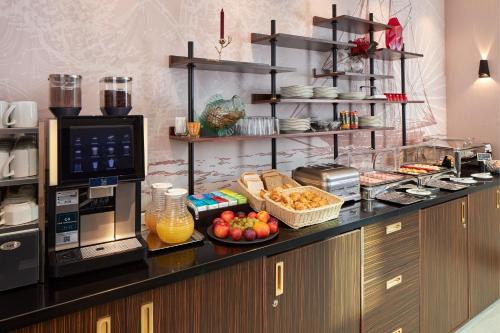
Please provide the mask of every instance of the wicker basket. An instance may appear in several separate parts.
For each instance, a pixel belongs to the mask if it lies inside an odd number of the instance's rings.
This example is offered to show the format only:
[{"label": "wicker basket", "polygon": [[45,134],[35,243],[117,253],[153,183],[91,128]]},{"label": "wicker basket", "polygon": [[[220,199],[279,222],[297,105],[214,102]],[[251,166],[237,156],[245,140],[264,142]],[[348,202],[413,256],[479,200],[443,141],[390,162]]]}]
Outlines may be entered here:
[{"label": "wicker basket", "polygon": [[266,206],[269,213],[285,223],[292,228],[297,229],[303,227],[321,223],[327,221],[338,218],[342,206],[344,202],[341,198],[312,186],[304,186],[297,188],[284,190],[282,194],[289,194],[293,192],[302,192],[309,191],[314,192],[322,197],[327,198],[329,204],[325,206],[317,208],[300,211],[297,211],[284,206],[270,199],[268,192],[264,197],[266,201]]},{"label": "wicker basket", "polygon": [[[239,192],[246,197],[247,197],[250,207],[256,211],[266,210],[266,200],[259,196],[254,195],[254,194],[249,192],[248,189],[241,180],[243,176],[250,173],[243,173],[237,181]],[[281,173],[277,170],[271,169],[272,170],[267,170],[261,173],[264,174],[272,171],[280,173],[282,180],[282,184],[288,184],[294,187],[298,187],[302,186],[290,177]]]}]

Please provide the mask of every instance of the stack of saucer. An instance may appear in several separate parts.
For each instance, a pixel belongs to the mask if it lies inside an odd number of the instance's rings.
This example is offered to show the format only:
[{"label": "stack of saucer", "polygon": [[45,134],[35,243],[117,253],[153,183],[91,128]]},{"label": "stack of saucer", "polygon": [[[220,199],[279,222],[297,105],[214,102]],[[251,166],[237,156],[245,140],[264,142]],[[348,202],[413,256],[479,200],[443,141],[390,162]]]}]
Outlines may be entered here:
[{"label": "stack of saucer", "polygon": [[345,93],[340,93],[339,96],[340,99],[351,100],[361,100],[365,98],[366,98],[366,94],[363,92],[349,92]]},{"label": "stack of saucer", "polygon": [[382,127],[384,126],[382,118],[379,116],[360,116],[359,119],[359,127],[362,128],[371,128]]},{"label": "stack of saucer", "polygon": [[296,98],[305,99],[312,98],[313,96],[313,87],[311,86],[299,85],[293,85],[295,86],[281,87],[281,97],[284,98]]},{"label": "stack of saucer", "polygon": [[314,87],[313,90],[314,98],[323,99],[334,99],[338,97],[339,90],[335,87],[328,87],[324,86],[326,87]]},{"label": "stack of saucer", "polygon": [[279,120],[280,132],[283,133],[302,133],[307,131],[310,130],[311,125],[311,121],[310,118],[299,119],[293,118],[291,119],[281,119]]}]

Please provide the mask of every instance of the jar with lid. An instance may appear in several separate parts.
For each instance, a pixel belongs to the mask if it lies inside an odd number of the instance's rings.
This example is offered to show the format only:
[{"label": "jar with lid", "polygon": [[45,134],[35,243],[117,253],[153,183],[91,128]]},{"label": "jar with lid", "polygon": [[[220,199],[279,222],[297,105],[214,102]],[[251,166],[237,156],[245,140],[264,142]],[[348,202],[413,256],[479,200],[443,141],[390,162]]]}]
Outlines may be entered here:
[{"label": "jar with lid", "polygon": [[165,195],[166,202],[165,203],[165,209],[156,227],[157,233],[159,237],[164,243],[173,244],[182,243],[190,239],[194,231],[194,220],[187,208],[186,202],[187,190],[183,189],[175,188],[167,191]]},{"label": "jar with lid", "polygon": [[104,115],[117,116],[123,116],[128,114],[132,108],[131,98],[132,90],[132,78],[123,76],[112,76],[103,78],[99,80],[100,91],[100,107],[101,111]]},{"label": "jar with lid", "polygon": [[79,114],[81,110],[81,84],[82,78],[80,75],[68,74],[50,74],[48,79],[49,81],[49,97],[50,95],[49,107],[50,111],[57,117],[64,116],[75,116]]},{"label": "jar with lid", "polygon": [[153,183],[151,186],[151,191],[152,199],[146,210],[145,215],[145,223],[151,233],[156,233],[156,226],[159,221],[161,216],[165,209],[165,194],[168,190],[168,189],[172,188],[172,184],[168,183]]}]

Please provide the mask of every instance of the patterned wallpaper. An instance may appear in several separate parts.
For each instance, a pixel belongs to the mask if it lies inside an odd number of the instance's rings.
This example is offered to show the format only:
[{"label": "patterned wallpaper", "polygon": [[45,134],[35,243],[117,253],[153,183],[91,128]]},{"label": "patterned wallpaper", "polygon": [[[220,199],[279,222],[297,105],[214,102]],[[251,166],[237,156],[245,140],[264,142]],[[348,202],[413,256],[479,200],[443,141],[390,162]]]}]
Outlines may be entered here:
[{"label": "patterned wallpaper", "polygon": [[[187,40],[193,40],[195,56],[213,58],[217,56],[214,46],[218,38],[219,12],[223,6],[226,17],[226,33],[234,37],[231,46],[224,51],[224,60],[270,62],[270,47],[249,44],[251,32],[269,33],[271,19],[276,19],[278,32],[324,38],[332,37],[329,30],[312,26],[312,16],[331,16],[331,2],[324,0],[252,0],[248,1],[210,0],[4,0],[0,2],[0,100],[34,100],[38,103],[41,117],[48,118],[48,73],[77,73],[83,76],[83,115],[99,114],[98,82],[101,77],[111,75],[128,75],[133,77],[133,114],[142,114],[150,119],[150,173],[144,186],[146,192],[151,182],[169,181],[178,186],[187,186],[187,145],[168,140],[168,127],[173,125],[173,117],[186,115],[187,101],[187,70],[168,69],[168,54],[187,55]],[[444,59],[444,0],[338,0],[338,14],[348,14],[367,18],[372,11],[376,21],[387,22],[390,17],[397,16],[404,27],[406,50],[424,53],[425,58],[407,61],[407,88],[411,98],[425,99],[425,104],[409,106],[410,141],[419,141],[423,135],[445,133],[446,127]],[[197,191],[212,189],[231,183],[243,170],[264,169],[270,166],[270,142],[262,141],[223,144],[203,143],[195,146]],[[199,71],[195,75],[195,110],[200,113],[209,97],[218,92],[228,98],[235,94],[240,95],[246,104],[247,114],[270,115],[269,105],[251,105],[250,100],[251,93],[268,93],[270,89],[270,76]],[[332,138],[307,138],[292,140],[278,140],[278,164],[280,169],[289,170],[306,163],[333,161]],[[282,48],[278,48],[278,65],[297,67],[297,73],[279,75],[277,85],[303,84],[330,85],[327,79],[312,79],[311,68],[321,68],[328,60],[329,54]],[[332,117],[331,106],[310,106],[278,105],[278,115],[285,118],[293,112],[325,119]],[[387,125],[400,127],[400,106],[377,106],[377,113],[383,114]],[[369,134],[342,137],[339,150],[369,146]],[[400,143],[400,130],[377,133],[378,146],[392,146]],[[377,72],[392,73],[399,79],[399,62],[376,63]],[[378,83],[380,91],[397,91],[401,87],[398,79]],[[368,82],[340,83],[343,90],[354,89]],[[362,114],[370,112],[366,107],[352,106]],[[384,36],[377,33],[376,37],[384,47]],[[339,36],[346,41],[354,37],[343,33]],[[342,105],[339,110],[349,110],[349,105]]]}]

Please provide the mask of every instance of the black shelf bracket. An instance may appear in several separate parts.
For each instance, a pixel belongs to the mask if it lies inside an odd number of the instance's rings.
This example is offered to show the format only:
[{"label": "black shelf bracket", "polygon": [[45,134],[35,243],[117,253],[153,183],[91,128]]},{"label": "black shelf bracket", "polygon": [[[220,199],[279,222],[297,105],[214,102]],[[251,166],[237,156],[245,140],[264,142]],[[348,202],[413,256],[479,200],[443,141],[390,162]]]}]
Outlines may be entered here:
[{"label": "black shelf bracket", "polygon": [[[337,66],[338,56],[338,49],[334,46],[332,46],[332,72],[336,72],[338,70]],[[338,158],[339,153],[338,140],[338,135],[334,134],[333,137],[333,141],[334,159]],[[337,22],[332,20],[332,41],[336,42],[338,37],[337,36]],[[333,106],[333,120],[336,121],[338,120],[338,104],[334,103]],[[337,11],[336,4],[332,4],[332,17],[337,17]],[[332,77],[332,86],[337,88],[337,77]]]},{"label": "black shelf bracket", "polygon": [[[370,96],[374,96],[376,92],[375,83],[375,79],[374,77],[370,77]],[[374,42],[374,30],[373,25],[370,25],[369,34],[369,38],[370,44]],[[374,149],[376,148],[376,139],[375,134],[376,134],[373,130],[371,133],[371,148]],[[374,75],[374,59],[370,57],[369,62],[369,68],[370,74]],[[371,116],[375,116],[375,103],[370,103],[370,112]],[[374,17],[373,13],[369,13],[369,20],[373,22],[374,21]]]},{"label": "black shelf bracket", "polygon": [[[277,166],[277,154],[276,139],[272,137],[271,142],[271,168],[276,170]],[[271,78],[271,100],[274,101],[276,100],[276,70],[272,69],[270,72]],[[277,44],[276,38],[272,37],[270,41],[271,47],[271,66],[276,66],[276,42]],[[276,21],[271,19],[271,36],[274,36],[276,33]],[[276,103],[271,103],[271,116],[276,118]]]},{"label": "black shelf bracket", "polygon": [[[190,122],[194,121],[194,68],[195,66],[191,61],[188,65],[188,121]],[[190,195],[194,194],[194,143],[189,142],[188,145],[188,191]],[[194,44],[191,40],[188,43],[188,57],[190,61],[194,58]]]}]

